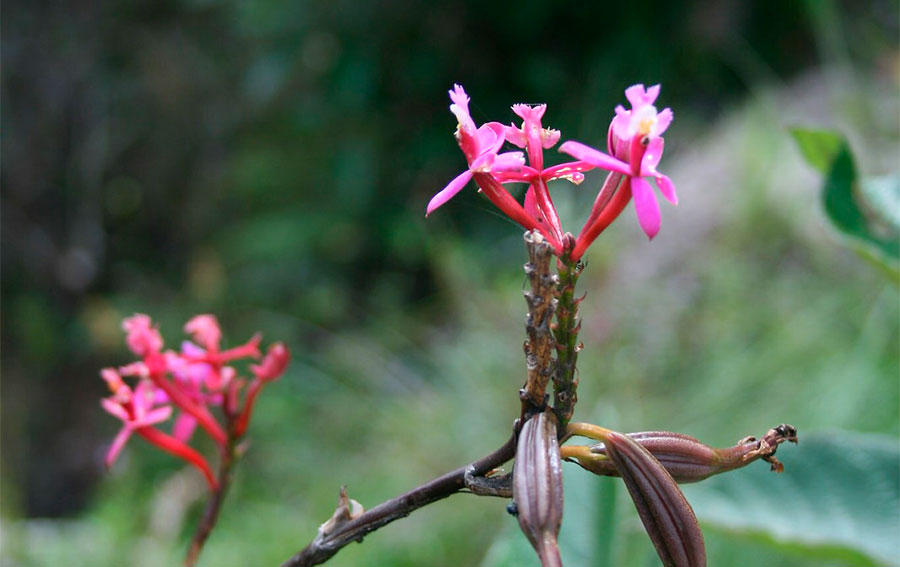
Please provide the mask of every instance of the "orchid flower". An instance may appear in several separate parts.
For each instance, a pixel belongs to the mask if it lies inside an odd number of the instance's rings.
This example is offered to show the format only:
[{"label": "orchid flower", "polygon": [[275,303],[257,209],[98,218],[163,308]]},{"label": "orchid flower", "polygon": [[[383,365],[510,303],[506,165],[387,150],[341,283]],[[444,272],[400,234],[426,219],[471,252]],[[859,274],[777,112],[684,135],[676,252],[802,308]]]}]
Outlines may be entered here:
[{"label": "orchid flower", "polygon": [[429,201],[426,211],[426,217],[462,190],[475,173],[490,173],[494,171],[506,171],[519,169],[524,163],[524,155],[520,152],[497,153],[505,140],[504,126],[496,122],[487,123],[477,129],[468,109],[469,98],[461,85],[456,84],[449,93],[452,103],[449,110],[457,117],[458,123],[455,136],[468,162],[468,169],[455,178]]},{"label": "orchid flower", "polygon": [[106,455],[105,463],[108,468],[114,463],[132,433],[137,429],[154,425],[167,420],[172,416],[172,406],[155,407],[155,394],[153,385],[142,379],[134,390],[123,383],[114,369],[107,368],[100,372],[114,394],[110,398],[101,398],[101,405],[109,413],[123,421],[123,427],[115,438]]},{"label": "orchid flower", "polygon": [[[101,400],[102,407],[124,423],[106,455],[106,466],[111,466],[132,434],[138,434],[152,444],[192,464],[202,472],[213,491],[218,490],[218,483],[205,458],[187,444],[198,425],[213,439],[221,451],[230,451],[229,447],[245,433],[253,404],[262,384],[276,379],[283,373],[290,359],[287,347],[281,343],[274,344],[261,364],[249,366],[255,378],[246,392],[244,408],[238,407],[246,380],[238,378],[236,369],[225,363],[242,358],[259,358],[261,337],[258,333],[245,343],[227,350],[221,350],[221,330],[214,315],[199,315],[189,320],[184,329],[194,341],[183,341],[180,353],[170,350],[162,351],[164,340],[148,315],[137,314],[123,321],[128,347],[142,359],[118,368],[102,369],[101,375],[113,395]],[[179,410],[170,435],[155,427],[172,417],[175,409]],[[210,409],[221,406],[226,426],[221,425]],[[136,378],[138,384],[132,389],[123,378]]]},{"label": "orchid flower", "polygon": [[142,378],[133,391],[118,378],[114,377],[115,369],[103,369],[102,374],[113,392],[113,397],[101,399],[101,406],[109,413],[123,421],[123,427],[116,436],[105,457],[105,465],[110,468],[132,435],[136,433],[155,446],[188,462],[200,470],[212,490],[217,490],[218,484],[206,459],[184,442],[157,429],[153,426],[169,419],[172,413],[172,407],[168,405],[155,407],[159,401],[158,391],[152,383]]},{"label": "orchid flower", "polygon": [[150,317],[144,314],[136,314],[131,317],[125,319],[122,324],[122,328],[126,333],[126,342],[129,348],[135,354],[142,357],[152,353],[157,353],[163,348],[163,340],[158,330],[152,326],[152,322]]},{"label": "orchid flower", "polygon": [[[497,153],[506,139],[507,128],[496,121],[477,127],[471,117],[468,108],[469,98],[462,87],[457,84],[449,93],[452,103],[450,109],[457,119],[458,123],[455,135],[458,143],[467,160],[468,169],[456,177],[430,200],[426,208],[426,216],[455,196],[473,178],[479,188],[502,212],[528,230],[538,230],[544,234],[557,250],[562,250],[558,236],[546,227],[541,225],[537,217],[531,214],[503,187],[502,182],[524,180],[519,176],[514,176],[524,168],[524,156],[522,152]],[[512,174],[515,178],[506,178]]]}]

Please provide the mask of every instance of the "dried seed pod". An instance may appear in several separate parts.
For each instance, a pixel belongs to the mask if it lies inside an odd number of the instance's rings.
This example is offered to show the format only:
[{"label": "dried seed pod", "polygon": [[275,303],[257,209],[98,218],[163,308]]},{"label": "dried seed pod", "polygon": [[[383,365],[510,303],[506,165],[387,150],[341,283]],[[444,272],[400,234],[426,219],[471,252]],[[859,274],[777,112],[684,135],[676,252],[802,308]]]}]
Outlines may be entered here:
[{"label": "dried seed pod", "polygon": [[513,478],[513,495],[518,513],[517,518],[522,530],[537,552],[544,567],[556,567],[561,565],[557,538],[562,520],[563,502],[562,474],[555,417],[549,410],[535,415],[524,424],[519,435]]},{"label": "dried seed pod", "polygon": [[702,533],[692,509],[674,479],[651,453],[632,438],[622,433],[610,431],[605,436],[606,454],[620,473],[633,500],[640,517],[664,565],[668,567],[706,567],[706,556]]},{"label": "dried seed pod", "polygon": [[[711,447],[688,435],[664,431],[630,433],[627,435],[645,448],[662,464],[678,483],[698,482],[710,476],[740,468],[759,458],[771,463],[773,470],[780,472],[783,468],[774,456],[777,446],[786,441],[797,443],[797,430],[792,426],[784,424],[771,429],[761,440],[748,436],[732,447],[721,449]],[[588,448],[576,447],[564,447],[562,451],[565,458],[574,459],[584,468],[599,475],[608,476],[619,476],[616,466],[607,458],[605,443],[599,443]]]}]

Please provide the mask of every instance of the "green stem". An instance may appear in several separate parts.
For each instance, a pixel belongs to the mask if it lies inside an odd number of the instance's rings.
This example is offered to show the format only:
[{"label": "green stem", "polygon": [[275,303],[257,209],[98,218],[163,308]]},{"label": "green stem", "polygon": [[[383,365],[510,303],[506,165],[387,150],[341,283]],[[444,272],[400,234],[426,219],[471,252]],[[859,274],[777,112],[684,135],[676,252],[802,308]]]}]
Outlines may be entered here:
[{"label": "green stem", "polygon": [[575,289],[578,278],[583,268],[578,262],[573,261],[567,253],[557,263],[559,277],[558,290],[557,323],[554,333],[557,344],[557,368],[553,378],[554,386],[554,408],[560,424],[559,431],[563,433],[574,412],[574,407],[577,402],[577,391],[578,379],[576,375],[576,365],[578,352],[581,348],[578,339],[580,324],[578,317],[578,307],[580,300],[575,297]]}]

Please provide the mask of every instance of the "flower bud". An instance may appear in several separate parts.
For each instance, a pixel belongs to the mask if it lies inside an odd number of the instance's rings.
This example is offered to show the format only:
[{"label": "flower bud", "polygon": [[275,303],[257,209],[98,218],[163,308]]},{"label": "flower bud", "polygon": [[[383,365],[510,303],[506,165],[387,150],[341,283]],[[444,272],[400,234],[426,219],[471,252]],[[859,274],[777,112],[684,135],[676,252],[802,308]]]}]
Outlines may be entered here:
[{"label": "flower bud", "polygon": [[525,423],[519,435],[513,478],[513,496],[518,512],[517,517],[522,530],[537,552],[544,567],[562,566],[557,539],[562,519],[563,503],[562,471],[557,438],[555,418],[550,410],[535,415]]}]

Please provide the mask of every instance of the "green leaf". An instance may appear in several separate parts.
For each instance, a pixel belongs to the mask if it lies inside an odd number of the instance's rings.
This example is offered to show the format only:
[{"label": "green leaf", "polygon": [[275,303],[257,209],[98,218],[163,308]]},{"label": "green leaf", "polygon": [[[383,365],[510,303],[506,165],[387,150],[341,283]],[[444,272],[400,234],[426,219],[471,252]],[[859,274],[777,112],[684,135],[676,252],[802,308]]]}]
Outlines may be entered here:
[{"label": "green leaf", "polygon": [[900,174],[860,180],[849,145],[841,135],[835,132],[798,129],[794,128],[791,132],[806,160],[815,168],[826,175],[823,191],[823,200],[826,214],[830,222],[841,234],[846,245],[881,269],[896,283],[900,283]]},{"label": "green leaf", "polygon": [[807,162],[824,174],[828,172],[834,159],[845,142],[842,136],[835,132],[824,130],[818,130],[799,128],[794,128],[789,131],[794,138]]},{"label": "green leaf", "polygon": [[[785,447],[778,454],[785,466],[784,474],[776,475],[761,464],[710,479],[700,484],[685,487],[685,492],[705,529],[724,530],[738,537],[769,538],[778,544],[790,547],[806,546],[824,555],[844,554],[850,558],[855,552],[884,565],[900,565],[900,441],[893,437],[837,432],[802,436],[800,445]],[[710,564],[717,564],[711,555]]]}]

